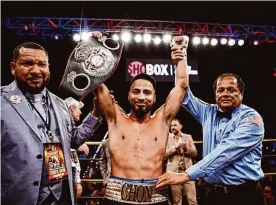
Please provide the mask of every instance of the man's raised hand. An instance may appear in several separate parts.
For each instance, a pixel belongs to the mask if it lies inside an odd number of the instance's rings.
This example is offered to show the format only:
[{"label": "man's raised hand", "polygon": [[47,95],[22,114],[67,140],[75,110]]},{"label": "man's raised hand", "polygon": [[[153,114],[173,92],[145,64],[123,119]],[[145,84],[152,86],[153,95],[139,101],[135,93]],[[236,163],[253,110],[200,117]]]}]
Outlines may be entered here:
[{"label": "man's raised hand", "polygon": [[187,50],[189,39],[189,37],[187,36],[174,36],[172,40],[171,47],[172,52],[171,55],[173,61],[175,65],[181,60],[183,60],[187,58]]}]

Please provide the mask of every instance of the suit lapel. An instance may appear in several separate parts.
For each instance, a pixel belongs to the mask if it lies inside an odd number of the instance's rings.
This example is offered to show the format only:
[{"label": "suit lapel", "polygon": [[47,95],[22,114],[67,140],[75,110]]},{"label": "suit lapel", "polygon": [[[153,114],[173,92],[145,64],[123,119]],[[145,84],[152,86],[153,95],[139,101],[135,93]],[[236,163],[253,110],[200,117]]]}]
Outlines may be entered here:
[{"label": "suit lapel", "polygon": [[63,126],[61,125],[63,125],[62,121],[63,119],[62,115],[63,116],[61,112],[62,112],[62,110],[60,106],[60,102],[58,100],[52,93],[48,92],[49,94],[50,100],[54,110],[54,112],[56,116],[57,122],[61,137],[62,144],[63,144],[64,138]]},{"label": "suit lapel", "polygon": [[[66,165],[67,170],[69,174],[69,183],[71,196],[73,196],[73,186],[72,181],[71,167],[70,148],[68,153],[67,151],[68,145],[65,144],[65,139],[64,132],[63,127],[64,129],[63,117],[64,119],[64,114],[62,110],[61,105],[59,101],[56,96],[55,97],[52,93],[48,92],[49,94],[50,100],[52,104],[57,121],[58,126],[60,131],[60,136],[61,142],[63,149],[65,157]],[[75,199],[71,197],[72,202]],[[70,115],[69,112],[68,114]],[[70,144],[69,145],[70,147]]]},{"label": "suit lapel", "polygon": [[[3,95],[11,105],[17,112],[22,119],[33,131],[40,140],[41,140],[41,137],[36,123],[35,122],[35,118],[34,114],[30,108],[25,97],[22,93],[17,86],[15,82],[13,82],[13,83],[8,86],[10,86],[12,87],[9,92],[3,92]],[[20,103],[16,104],[12,102],[11,102],[10,98],[14,95],[15,96],[19,96],[21,99]]]},{"label": "suit lapel", "polygon": [[175,141],[173,135],[168,139],[170,140],[169,143],[170,141],[169,148],[170,148],[175,145]]},{"label": "suit lapel", "polygon": [[182,132],[181,135],[181,141],[187,143],[186,140],[186,138],[184,134]]}]

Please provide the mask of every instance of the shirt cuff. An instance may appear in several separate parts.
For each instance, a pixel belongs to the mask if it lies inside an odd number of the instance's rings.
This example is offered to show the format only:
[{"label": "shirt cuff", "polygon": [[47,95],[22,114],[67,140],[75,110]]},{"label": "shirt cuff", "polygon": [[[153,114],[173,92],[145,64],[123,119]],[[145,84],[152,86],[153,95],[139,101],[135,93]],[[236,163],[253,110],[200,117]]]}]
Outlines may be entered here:
[{"label": "shirt cuff", "polygon": [[82,121],[85,122],[87,124],[91,125],[92,128],[93,126],[93,130],[96,130],[102,123],[102,117],[96,118],[98,117],[93,116],[91,112],[85,117],[86,118]]},{"label": "shirt cuff", "polygon": [[186,170],[186,172],[189,176],[192,181],[198,180],[199,178],[203,177],[202,174],[203,176],[203,171],[197,168],[195,164],[194,166],[191,167]]},{"label": "shirt cuff", "polygon": [[189,98],[190,100],[191,92],[191,91],[189,87],[188,88],[185,94],[182,104],[184,105],[188,104]]},{"label": "shirt cuff", "polygon": [[98,117],[94,116],[91,112],[89,113],[92,117],[93,118],[100,123],[102,122],[102,117]]}]

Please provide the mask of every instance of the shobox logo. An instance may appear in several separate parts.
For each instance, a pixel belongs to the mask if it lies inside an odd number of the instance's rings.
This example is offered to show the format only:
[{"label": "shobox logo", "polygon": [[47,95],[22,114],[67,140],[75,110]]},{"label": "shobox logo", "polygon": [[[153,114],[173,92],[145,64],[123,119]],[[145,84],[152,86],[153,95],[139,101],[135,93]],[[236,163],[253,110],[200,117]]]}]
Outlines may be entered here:
[{"label": "shobox logo", "polygon": [[133,77],[139,74],[144,73],[146,72],[144,64],[139,61],[132,61],[134,62],[130,62],[128,66],[128,71],[129,75]]},{"label": "shobox logo", "polygon": [[[144,73],[149,74],[147,75],[164,76],[171,76],[175,75],[175,66],[172,64],[166,64],[162,63],[160,64],[156,64],[146,63],[145,66],[142,62],[138,61],[133,61],[129,63],[128,66],[127,71],[128,69],[128,74],[133,77],[139,74]],[[196,75],[198,74],[197,70],[192,70],[190,65],[189,67],[188,65],[188,71],[190,75]]]}]

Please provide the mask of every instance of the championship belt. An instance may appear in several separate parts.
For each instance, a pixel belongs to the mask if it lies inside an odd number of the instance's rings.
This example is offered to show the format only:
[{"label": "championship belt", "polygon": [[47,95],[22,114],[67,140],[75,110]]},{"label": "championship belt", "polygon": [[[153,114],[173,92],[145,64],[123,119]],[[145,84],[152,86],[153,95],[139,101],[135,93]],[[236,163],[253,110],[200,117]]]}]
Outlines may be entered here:
[{"label": "championship belt", "polygon": [[93,90],[99,85],[107,80],[113,73],[116,69],[118,65],[122,52],[123,47],[123,43],[119,41],[114,40],[106,36],[96,37],[92,35],[88,41],[83,41],[77,45],[71,54],[68,60],[65,72],[62,80],[60,86],[71,93],[75,98],[81,99]]},{"label": "championship belt", "polygon": [[157,180],[158,179],[146,180],[138,180],[124,179],[119,177],[111,176],[108,180],[105,194],[104,198],[110,200],[119,202],[123,204],[137,204],[141,205],[142,204],[146,205],[163,203],[168,201],[168,198],[167,189],[156,189],[155,187]]}]

